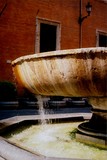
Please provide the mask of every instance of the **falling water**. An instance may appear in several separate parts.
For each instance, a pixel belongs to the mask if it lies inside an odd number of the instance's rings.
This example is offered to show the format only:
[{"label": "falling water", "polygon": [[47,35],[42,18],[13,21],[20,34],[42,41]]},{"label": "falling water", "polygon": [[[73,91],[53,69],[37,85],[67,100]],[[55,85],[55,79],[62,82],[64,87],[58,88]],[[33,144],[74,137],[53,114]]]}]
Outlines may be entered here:
[{"label": "falling water", "polygon": [[[48,112],[44,107],[44,103],[41,95],[37,95],[36,97],[38,101],[37,103],[38,103],[39,108],[39,112],[40,118],[39,123],[42,125],[47,125],[45,124],[50,123],[50,121],[51,120],[47,119],[46,114],[47,116]],[[45,105],[47,105],[46,103]]]}]

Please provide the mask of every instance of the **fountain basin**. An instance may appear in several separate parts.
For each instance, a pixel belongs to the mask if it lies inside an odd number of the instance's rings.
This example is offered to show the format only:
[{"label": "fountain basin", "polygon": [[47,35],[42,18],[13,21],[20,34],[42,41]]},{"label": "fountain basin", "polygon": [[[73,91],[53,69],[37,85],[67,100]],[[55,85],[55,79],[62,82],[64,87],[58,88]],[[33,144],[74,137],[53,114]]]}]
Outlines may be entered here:
[{"label": "fountain basin", "polygon": [[16,77],[19,84],[24,87],[27,88],[33,93],[37,95],[39,94],[42,95],[61,96],[82,97],[106,97],[107,95],[106,83],[107,71],[107,48],[84,48],[82,49],[60,50],[59,51],[47,52],[24,56],[17,59],[12,62],[13,69]]},{"label": "fountain basin", "polygon": [[[38,126],[38,121],[40,117],[39,115],[37,116],[22,116],[14,117],[9,119],[3,120],[1,122],[5,127],[1,129],[0,127],[0,132],[1,136],[6,137],[7,132],[9,137],[9,131],[12,138],[7,137],[8,140],[4,139],[0,139],[0,148],[2,144],[2,146],[8,151],[4,152],[2,147],[0,150],[0,155],[5,158],[9,158],[14,160],[18,160],[18,158],[23,159],[33,160],[34,159],[40,159],[42,160],[47,159],[52,160],[57,159],[61,160],[65,159],[72,160],[89,160],[93,158],[91,157],[95,157],[93,159],[97,160],[101,158],[102,156],[102,160],[106,160],[107,152],[107,151],[95,147],[91,147],[75,141],[75,139],[69,138],[69,133],[72,129],[72,124],[74,129],[75,128],[76,128],[78,124],[85,120],[86,120],[90,119],[91,115],[92,114],[83,114],[83,116],[80,112],[79,114],[69,114],[47,115],[46,118],[53,120],[53,124],[47,124],[47,126]],[[34,148],[36,141],[38,142],[40,139],[39,146],[41,145],[41,147],[45,146],[43,152],[41,152],[37,146],[37,144]],[[59,152],[58,154],[58,149],[55,148],[57,147],[63,151],[63,157]],[[52,146],[48,147],[49,143],[47,146],[46,144],[47,140],[46,137],[49,140]],[[54,156],[50,155],[50,151],[52,151],[53,147],[55,152]],[[30,144],[30,146],[27,145],[29,144],[26,144],[25,140],[29,141],[31,140]],[[53,140],[57,141],[56,142],[56,147],[52,144],[54,142]],[[34,137],[37,137],[37,139],[32,141],[31,139]],[[39,135],[38,132],[38,131],[39,127],[41,131]],[[69,129],[65,130],[64,128],[66,128],[67,124]],[[60,128],[61,132],[55,130],[56,127],[56,130]],[[67,154],[65,158],[64,149]],[[12,151],[15,151],[15,155],[10,153],[12,153]],[[30,126],[30,124],[33,129],[31,132]],[[40,152],[45,153],[44,155],[42,154],[41,156]],[[23,134],[23,138],[21,138],[21,134]],[[56,133],[58,134],[54,135],[55,131]],[[62,144],[64,141],[64,147]],[[45,156],[47,155],[47,152],[49,156]],[[42,138],[38,138],[38,135],[39,137],[42,136],[40,137]],[[58,159],[58,155],[59,153],[59,158]],[[37,131],[36,129],[35,127],[37,127]],[[53,138],[51,137],[53,134]],[[16,139],[15,141],[15,137],[16,135]],[[32,144],[32,148],[31,150],[31,146]],[[85,153],[84,155],[84,151],[86,151]],[[75,152],[72,154],[70,153]],[[22,127],[23,125],[24,129]],[[24,141],[21,140],[23,139]],[[4,141],[5,143],[2,142]],[[20,153],[19,151],[20,148]]]},{"label": "fountain basin", "polygon": [[[107,133],[106,129],[107,119],[107,47],[98,47],[96,48],[85,48],[79,49],[63,50],[41,53],[20,57],[12,62],[13,70],[19,85],[26,88],[30,91],[36,95],[54,96],[81,97],[88,97],[90,103],[92,107],[93,116],[87,124],[81,124],[78,128],[80,132],[85,133],[89,136],[91,141],[93,135],[92,134],[94,131],[94,138],[98,138],[103,137],[103,147],[106,148],[107,146]],[[88,131],[86,130],[88,126]]]}]

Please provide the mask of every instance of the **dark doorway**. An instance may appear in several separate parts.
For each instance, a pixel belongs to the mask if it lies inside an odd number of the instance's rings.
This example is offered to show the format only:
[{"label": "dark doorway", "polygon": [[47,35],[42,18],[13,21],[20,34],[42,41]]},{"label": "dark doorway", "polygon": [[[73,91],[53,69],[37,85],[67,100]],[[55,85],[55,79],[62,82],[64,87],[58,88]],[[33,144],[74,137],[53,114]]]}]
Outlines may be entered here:
[{"label": "dark doorway", "polygon": [[46,23],[41,23],[40,26],[40,52],[44,52],[57,50],[56,49],[56,34],[57,26],[53,25],[45,24]]}]

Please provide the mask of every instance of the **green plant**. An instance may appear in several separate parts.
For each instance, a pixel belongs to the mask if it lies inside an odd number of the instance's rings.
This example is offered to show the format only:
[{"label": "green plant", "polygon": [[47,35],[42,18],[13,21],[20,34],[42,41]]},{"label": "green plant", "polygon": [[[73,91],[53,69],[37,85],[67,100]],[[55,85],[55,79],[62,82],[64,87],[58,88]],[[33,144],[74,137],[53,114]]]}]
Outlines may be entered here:
[{"label": "green plant", "polygon": [[4,81],[0,82],[0,101],[11,101],[16,99],[17,97],[17,91],[15,85],[11,82],[7,81]]},{"label": "green plant", "polygon": [[69,132],[69,135],[71,139],[75,139],[76,137],[77,129],[76,127],[73,131]]}]

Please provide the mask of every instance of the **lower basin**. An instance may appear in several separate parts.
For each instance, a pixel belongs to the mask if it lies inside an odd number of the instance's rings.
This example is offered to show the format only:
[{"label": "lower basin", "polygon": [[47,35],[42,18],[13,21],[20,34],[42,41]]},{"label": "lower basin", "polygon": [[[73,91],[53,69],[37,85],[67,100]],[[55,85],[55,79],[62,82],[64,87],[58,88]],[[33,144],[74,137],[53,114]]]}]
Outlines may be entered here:
[{"label": "lower basin", "polygon": [[[75,114],[72,118],[70,114],[70,116],[64,117],[58,116],[61,118],[52,118],[50,122],[52,123],[44,125],[39,125],[37,120],[34,119],[30,120],[26,119],[26,120],[17,121],[14,125],[10,125],[4,129],[1,133],[1,136],[5,138],[8,142],[13,144],[14,145],[26,150],[32,153],[45,157],[53,157],[53,159],[61,159],[90,160],[98,160],[103,159],[101,160],[106,160],[107,154],[107,150],[102,149],[94,146],[83,144],[85,143],[78,142],[76,141],[75,134],[77,131],[77,126],[82,123],[80,122],[85,122],[88,120],[83,117],[79,115],[80,116],[75,116]],[[12,122],[13,124],[13,119]]]}]

